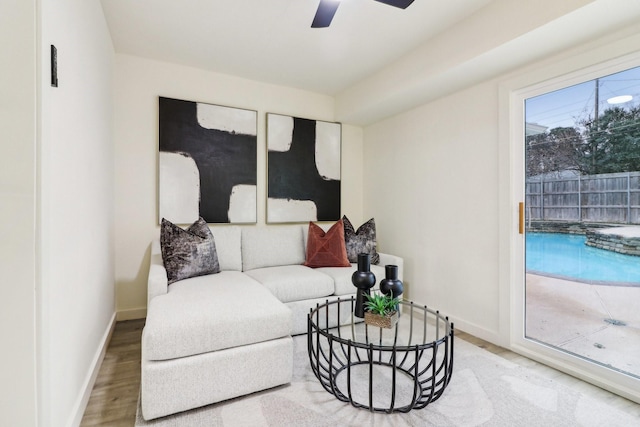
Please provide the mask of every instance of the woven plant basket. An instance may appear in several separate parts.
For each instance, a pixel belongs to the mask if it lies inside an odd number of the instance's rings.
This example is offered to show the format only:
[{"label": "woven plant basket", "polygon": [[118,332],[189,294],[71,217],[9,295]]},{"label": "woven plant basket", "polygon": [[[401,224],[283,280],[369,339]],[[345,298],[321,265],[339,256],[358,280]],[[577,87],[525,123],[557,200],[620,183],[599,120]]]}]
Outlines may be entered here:
[{"label": "woven plant basket", "polygon": [[398,311],[395,312],[391,315],[387,316],[383,316],[369,312],[370,311],[365,311],[365,315],[364,319],[366,324],[369,325],[388,329],[392,328],[396,325],[398,318]]}]

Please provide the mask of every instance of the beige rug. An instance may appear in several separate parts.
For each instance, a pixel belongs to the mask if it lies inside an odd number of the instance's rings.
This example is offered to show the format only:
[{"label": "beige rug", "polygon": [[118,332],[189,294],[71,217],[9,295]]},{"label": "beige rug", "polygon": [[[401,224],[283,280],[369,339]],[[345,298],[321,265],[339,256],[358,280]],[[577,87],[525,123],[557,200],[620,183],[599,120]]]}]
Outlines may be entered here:
[{"label": "beige rug", "polygon": [[640,426],[640,419],[610,405],[605,401],[586,396],[582,391],[584,384],[578,389],[571,388],[512,363],[460,339],[455,341],[454,370],[452,380],[441,399],[420,410],[415,410],[405,414],[374,414],[339,401],[321,387],[309,366],[305,336],[295,337],[294,375],[292,384],[148,422],[141,418],[139,405],[135,425],[161,427],[177,426],[202,427],[222,426],[227,427],[248,426],[255,427],[268,426],[273,427],[370,426],[374,427],[431,426],[445,427],[450,426],[590,426],[625,427]]}]

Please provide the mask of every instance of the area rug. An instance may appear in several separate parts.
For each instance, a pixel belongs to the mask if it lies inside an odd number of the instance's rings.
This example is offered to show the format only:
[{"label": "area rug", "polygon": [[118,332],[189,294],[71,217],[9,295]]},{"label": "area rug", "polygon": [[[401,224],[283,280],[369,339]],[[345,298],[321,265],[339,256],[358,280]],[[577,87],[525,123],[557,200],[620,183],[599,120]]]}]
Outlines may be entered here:
[{"label": "area rug", "polygon": [[456,339],[453,377],[442,397],[425,408],[404,414],[381,414],[359,409],[340,401],[323,389],[310,369],[305,336],[294,337],[294,376],[291,384],[201,408],[147,422],[141,418],[139,401],[135,427],[216,427],[263,426],[276,427],[373,426],[377,427],[430,426],[444,427],[451,426],[595,426],[621,427],[640,426],[640,419],[596,398],[583,394],[584,384],[574,389],[502,358],[460,339]]}]

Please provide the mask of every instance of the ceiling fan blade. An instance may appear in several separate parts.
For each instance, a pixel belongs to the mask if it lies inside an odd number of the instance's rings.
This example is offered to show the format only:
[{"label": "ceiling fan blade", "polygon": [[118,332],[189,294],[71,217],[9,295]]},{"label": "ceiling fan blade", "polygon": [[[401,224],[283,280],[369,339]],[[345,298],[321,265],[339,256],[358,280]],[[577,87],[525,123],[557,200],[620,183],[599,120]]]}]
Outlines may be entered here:
[{"label": "ceiling fan blade", "polygon": [[412,4],[414,0],[375,0],[377,1],[385,4],[403,9],[405,9]]},{"label": "ceiling fan blade", "polygon": [[320,2],[315,16],[313,21],[311,25],[312,28],[321,28],[329,26],[335,14],[340,3],[340,0],[320,0]]}]

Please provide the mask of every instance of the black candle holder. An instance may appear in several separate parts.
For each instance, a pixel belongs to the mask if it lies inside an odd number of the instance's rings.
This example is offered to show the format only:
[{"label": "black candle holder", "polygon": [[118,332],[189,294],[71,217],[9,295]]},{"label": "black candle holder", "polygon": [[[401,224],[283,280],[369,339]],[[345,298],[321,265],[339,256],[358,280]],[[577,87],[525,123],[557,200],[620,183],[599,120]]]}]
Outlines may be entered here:
[{"label": "black candle holder", "polygon": [[366,300],[366,296],[370,294],[370,289],[375,285],[376,279],[374,274],[370,270],[370,255],[365,253],[360,253],[358,256],[358,270],[353,273],[352,278],[352,282],[357,289],[356,298],[356,302],[354,314],[357,317],[364,318],[364,308]]},{"label": "black candle holder", "polygon": [[380,290],[384,295],[389,295],[393,298],[398,298],[403,292],[403,285],[402,281],[398,279],[398,265],[385,265],[385,279],[380,281]]}]

